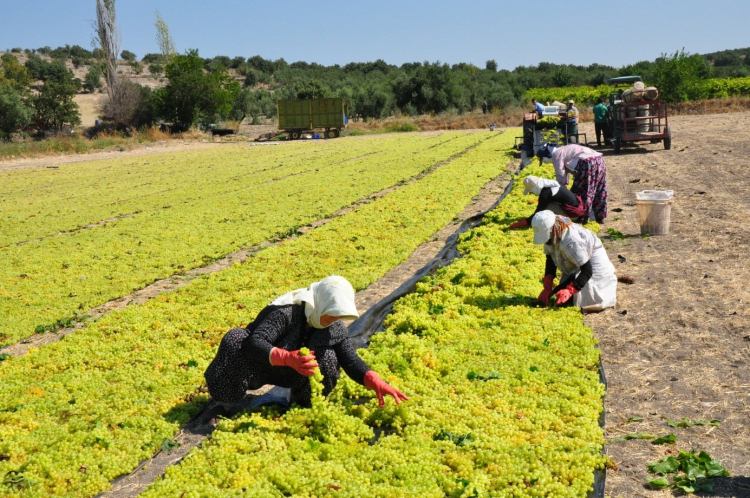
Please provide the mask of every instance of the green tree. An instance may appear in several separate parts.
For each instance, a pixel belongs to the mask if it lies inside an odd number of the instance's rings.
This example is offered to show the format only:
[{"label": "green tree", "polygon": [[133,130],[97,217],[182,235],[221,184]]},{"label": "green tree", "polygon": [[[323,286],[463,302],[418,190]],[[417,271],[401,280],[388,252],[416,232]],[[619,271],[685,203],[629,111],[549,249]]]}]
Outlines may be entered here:
[{"label": "green tree", "polygon": [[493,59],[486,61],[486,70],[493,72],[497,72],[498,67],[497,62]]},{"label": "green tree", "polygon": [[661,98],[671,103],[687,101],[702,98],[699,92],[699,82],[712,76],[712,68],[704,57],[697,54],[691,55],[682,50],[670,55],[663,54],[655,63],[653,73],[653,83],[659,90]]},{"label": "green tree", "polygon": [[156,79],[157,78],[164,72],[164,68],[163,65],[157,62],[154,62],[149,64],[148,68],[150,73],[152,77]]},{"label": "green tree", "polygon": [[154,24],[157,31],[156,39],[163,58],[162,62],[166,63],[170,62],[172,57],[176,54],[175,46],[172,38],[170,34],[168,26],[157,10],[155,14],[156,19]]},{"label": "green tree", "polygon": [[260,90],[255,91],[247,87],[238,93],[235,99],[231,113],[230,118],[240,122],[249,117],[252,124],[259,124],[261,116],[268,118],[274,116],[276,110],[275,103],[270,93],[266,91]]},{"label": "green tree", "polygon": [[79,125],[81,121],[77,103],[73,100],[76,90],[74,84],[49,80],[42,87],[38,95],[33,96],[31,100],[34,108],[33,124],[40,131],[48,131],[61,130],[67,126],[71,127]]},{"label": "green tree", "polygon": [[218,69],[214,72],[208,73],[203,72],[203,61],[199,56],[197,50],[189,50],[185,55],[173,55],[171,62],[166,66],[165,71],[168,82],[166,86],[156,91],[159,114],[167,121],[172,123],[175,131],[185,131],[200,121],[205,123],[213,122],[229,115],[240,89],[239,84],[227,74],[226,69]]},{"label": "green tree", "polygon": [[562,87],[571,86],[574,82],[574,77],[572,71],[567,67],[563,66],[555,70],[552,74],[552,80],[557,87]]},{"label": "green tree", "polygon": [[130,63],[134,62],[137,58],[135,53],[132,52],[127,50],[123,50],[120,55],[120,57]]},{"label": "green tree", "polygon": [[6,81],[0,80],[0,139],[5,140],[13,133],[17,132],[25,127],[30,123],[33,111],[27,104],[22,92],[17,89]]},{"label": "green tree", "polygon": [[90,93],[94,93],[96,90],[100,90],[104,87],[101,80],[102,74],[98,66],[99,65],[91,65],[84,79],[83,88]]},{"label": "green tree", "polygon": [[8,84],[14,87],[17,91],[22,93],[26,91],[31,83],[31,77],[27,68],[19,63],[15,56],[9,54],[4,54],[0,59],[0,81],[4,81]]}]

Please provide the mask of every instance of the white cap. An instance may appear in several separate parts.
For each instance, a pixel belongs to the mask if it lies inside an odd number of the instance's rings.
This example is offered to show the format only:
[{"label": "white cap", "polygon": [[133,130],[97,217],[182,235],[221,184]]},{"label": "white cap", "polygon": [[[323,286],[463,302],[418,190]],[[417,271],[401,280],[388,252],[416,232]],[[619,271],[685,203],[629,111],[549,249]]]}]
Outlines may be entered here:
[{"label": "white cap", "polygon": [[555,215],[552,211],[546,210],[545,211],[541,211],[535,214],[532,219],[531,224],[534,233],[533,244],[543,244],[547,242],[551,235],[551,231],[555,222]]},{"label": "white cap", "polygon": [[523,183],[524,185],[524,190],[523,195],[526,195],[532,192],[537,183],[538,179],[538,177],[531,175],[530,175],[525,178]]}]

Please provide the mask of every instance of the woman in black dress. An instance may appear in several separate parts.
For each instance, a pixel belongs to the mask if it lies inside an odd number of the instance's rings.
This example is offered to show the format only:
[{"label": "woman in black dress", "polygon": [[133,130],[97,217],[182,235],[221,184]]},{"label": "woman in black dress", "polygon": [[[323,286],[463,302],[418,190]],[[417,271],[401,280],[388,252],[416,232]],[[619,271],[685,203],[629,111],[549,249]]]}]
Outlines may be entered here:
[{"label": "woman in black dress", "polygon": [[[354,290],[347,280],[339,276],[330,276],[303,289],[298,289],[283,295],[264,308],[246,328],[231,329],[222,340],[215,358],[205,372],[208,389],[213,399],[223,404],[237,402],[245,396],[245,392],[270,384],[291,389],[291,401],[303,406],[310,406],[311,392],[308,377],[313,374],[313,369],[318,366],[323,376],[324,395],[328,395],[337,384],[340,366],[355,381],[376,391],[380,406],[384,406],[384,395],[392,395],[397,404],[409,398],[385,382],[361,360],[349,339],[347,328],[341,323],[340,319],[354,319],[359,316],[354,301]],[[298,350],[303,347],[311,349],[310,356],[301,356]]]}]

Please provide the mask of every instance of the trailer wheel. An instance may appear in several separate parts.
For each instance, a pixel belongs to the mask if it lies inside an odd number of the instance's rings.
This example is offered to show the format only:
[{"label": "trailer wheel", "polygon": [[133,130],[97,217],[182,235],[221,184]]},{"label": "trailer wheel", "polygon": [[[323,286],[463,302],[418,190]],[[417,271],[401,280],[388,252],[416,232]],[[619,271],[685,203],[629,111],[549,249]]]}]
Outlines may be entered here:
[{"label": "trailer wheel", "polygon": [[296,140],[300,138],[300,133],[298,130],[294,130],[290,132],[289,135],[290,140]]},{"label": "trailer wheel", "polygon": [[328,138],[337,138],[339,135],[339,130],[337,129],[330,129],[332,130],[328,130]]},{"label": "trailer wheel", "polygon": [[667,137],[663,139],[664,149],[666,150],[670,150],[671,148],[672,142],[671,131],[669,127],[668,126],[666,130],[667,132]]}]

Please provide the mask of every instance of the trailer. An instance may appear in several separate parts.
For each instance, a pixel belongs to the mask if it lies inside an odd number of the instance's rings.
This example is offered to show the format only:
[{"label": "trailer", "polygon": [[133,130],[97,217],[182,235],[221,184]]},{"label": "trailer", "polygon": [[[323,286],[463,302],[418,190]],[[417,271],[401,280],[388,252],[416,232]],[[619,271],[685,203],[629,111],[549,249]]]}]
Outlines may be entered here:
[{"label": "trailer", "polygon": [[279,129],[287,134],[288,140],[298,140],[306,133],[318,134],[315,132],[322,130],[324,138],[334,138],[339,137],[341,130],[347,126],[346,103],[345,98],[319,98],[315,99],[277,100],[277,112]]},{"label": "trailer", "polygon": [[[610,140],[615,152],[619,153],[622,147],[630,143],[645,141],[653,143],[663,142],[665,150],[671,149],[672,136],[668,121],[668,114],[667,103],[657,98],[653,99],[640,98],[627,101],[627,93],[620,90],[610,93],[610,111],[608,115],[608,124],[611,138]],[[609,82],[616,86],[621,83],[632,84],[642,81],[640,76],[627,76],[609,79]]]}]

